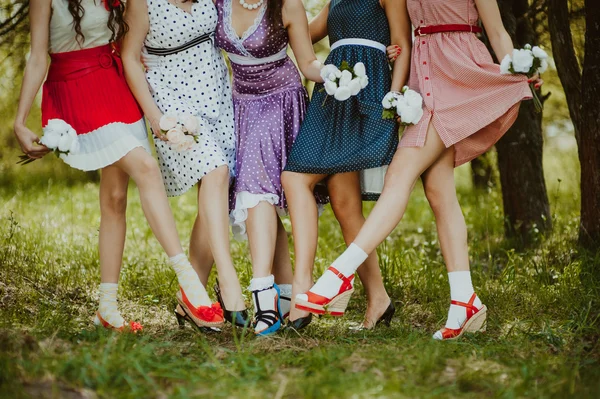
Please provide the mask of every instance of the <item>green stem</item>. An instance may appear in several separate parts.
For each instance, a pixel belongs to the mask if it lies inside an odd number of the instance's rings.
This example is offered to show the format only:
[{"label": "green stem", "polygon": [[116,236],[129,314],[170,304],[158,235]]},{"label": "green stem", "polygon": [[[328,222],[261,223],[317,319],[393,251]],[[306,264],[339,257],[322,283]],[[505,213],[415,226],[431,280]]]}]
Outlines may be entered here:
[{"label": "green stem", "polygon": [[533,97],[532,99],[537,113],[541,113],[543,110],[543,105],[540,99],[533,83],[529,84]]}]

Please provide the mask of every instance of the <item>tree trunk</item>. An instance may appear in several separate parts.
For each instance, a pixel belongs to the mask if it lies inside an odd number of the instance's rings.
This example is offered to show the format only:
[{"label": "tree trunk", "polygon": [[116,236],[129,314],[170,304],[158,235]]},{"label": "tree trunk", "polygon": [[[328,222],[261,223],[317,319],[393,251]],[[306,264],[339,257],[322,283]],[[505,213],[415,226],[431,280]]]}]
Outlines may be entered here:
[{"label": "tree trunk", "polygon": [[493,167],[490,158],[489,153],[485,153],[471,161],[472,179],[473,185],[475,189],[481,190],[485,190],[489,188],[494,186],[494,180]]},{"label": "tree trunk", "polygon": [[569,19],[569,9],[567,0],[548,0],[548,20],[554,59],[559,77],[565,93],[571,118],[573,122],[578,146],[578,152],[581,169],[581,215],[579,233],[580,245],[590,249],[597,249],[600,245],[600,119],[598,108],[600,101],[600,10],[593,0],[585,0],[586,27],[584,64],[582,73],[574,48]]},{"label": "tree trunk", "polygon": [[[505,219],[505,229],[507,237],[520,239],[525,243],[529,242],[531,232],[536,228],[540,233],[552,229],[549,203],[544,176],[542,160],[543,150],[543,138],[541,126],[542,114],[537,114],[531,101],[526,101],[521,104],[519,115],[515,123],[501,140],[497,143],[498,163],[503,200]],[[527,0],[498,0],[505,26],[511,37],[516,47],[522,47],[528,43],[536,43],[536,36],[528,16],[529,5]]]},{"label": "tree trunk", "polygon": [[579,155],[581,167],[581,206],[580,243],[587,248],[596,249],[600,247],[600,113],[599,109],[600,99],[600,7],[595,0],[585,0],[586,15],[585,55],[582,78],[582,97],[581,120],[579,124]]}]

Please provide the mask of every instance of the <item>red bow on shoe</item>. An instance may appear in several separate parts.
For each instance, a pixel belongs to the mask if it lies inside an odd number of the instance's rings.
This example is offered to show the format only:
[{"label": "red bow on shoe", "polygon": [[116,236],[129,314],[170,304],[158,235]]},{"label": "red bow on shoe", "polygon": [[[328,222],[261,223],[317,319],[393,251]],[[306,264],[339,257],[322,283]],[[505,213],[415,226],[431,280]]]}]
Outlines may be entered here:
[{"label": "red bow on shoe", "polygon": [[198,312],[201,319],[207,321],[212,321],[216,319],[221,319],[223,316],[223,311],[219,303],[215,303],[210,306],[202,306],[198,308]]},{"label": "red bow on shoe", "polygon": [[121,4],[121,0],[103,0],[105,7],[106,10],[109,11],[112,9],[119,7]]}]

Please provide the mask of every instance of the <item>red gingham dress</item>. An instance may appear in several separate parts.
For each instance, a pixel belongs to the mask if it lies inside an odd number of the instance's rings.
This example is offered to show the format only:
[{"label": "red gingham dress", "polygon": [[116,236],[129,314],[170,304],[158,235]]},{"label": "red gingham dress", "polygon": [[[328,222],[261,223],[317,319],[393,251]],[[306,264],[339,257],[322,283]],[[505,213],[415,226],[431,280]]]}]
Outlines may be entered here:
[{"label": "red gingham dress", "polygon": [[[501,75],[499,65],[495,64],[485,45],[472,32],[445,32],[415,37],[412,54],[411,71],[408,86],[421,94],[424,100],[424,115],[418,124],[407,127],[400,142],[401,147],[421,147],[425,144],[427,129],[431,121],[447,148],[455,145],[455,167],[465,163],[484,153],[495,144],[516,120],[521,100],[533,98],[525,75]],[[408,11],[414,27],[453,24],[477,25],[479,16],[473,0],[407,0]]]}]

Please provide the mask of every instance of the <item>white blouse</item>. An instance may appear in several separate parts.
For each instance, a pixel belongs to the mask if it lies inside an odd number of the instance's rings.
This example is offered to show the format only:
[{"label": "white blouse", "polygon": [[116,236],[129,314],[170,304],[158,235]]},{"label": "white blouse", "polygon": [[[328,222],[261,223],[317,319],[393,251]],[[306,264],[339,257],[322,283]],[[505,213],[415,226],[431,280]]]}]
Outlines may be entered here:
[{"label": "white blouse", "polygon": [[81,3],[85,10],[84,16],[81,21],[81,32],[86,36],[82,46],[76,39],[76,33],[73,26],[74,21],[68,9],[68,2],[65,0],[52,0],[52,14],[50,24],[50,53],[57,53],[73,51],[101,46],[109,43],[112,34],[107,25],[109,13],[106,9],[102,0],[82,0]]}]

